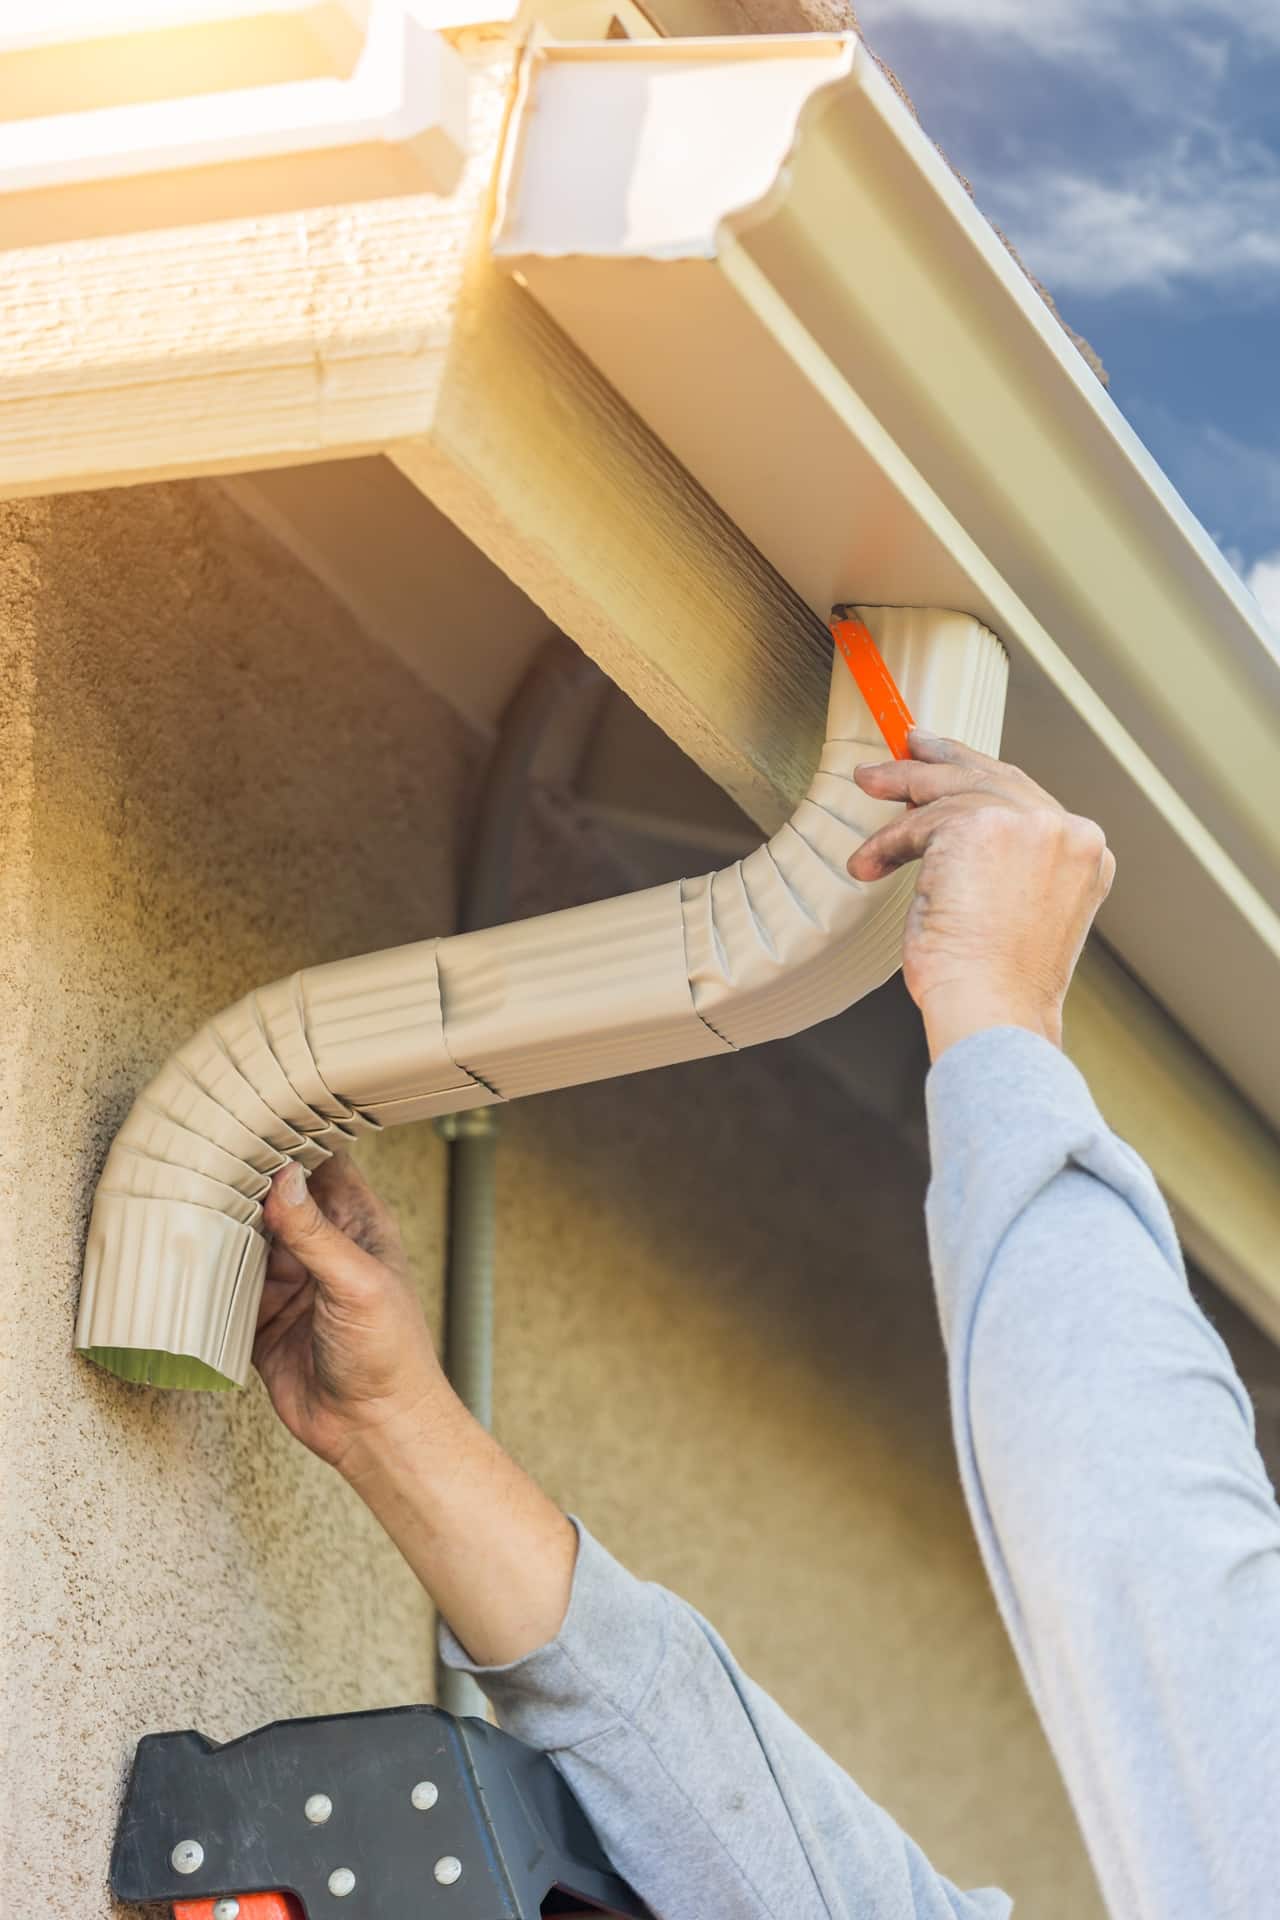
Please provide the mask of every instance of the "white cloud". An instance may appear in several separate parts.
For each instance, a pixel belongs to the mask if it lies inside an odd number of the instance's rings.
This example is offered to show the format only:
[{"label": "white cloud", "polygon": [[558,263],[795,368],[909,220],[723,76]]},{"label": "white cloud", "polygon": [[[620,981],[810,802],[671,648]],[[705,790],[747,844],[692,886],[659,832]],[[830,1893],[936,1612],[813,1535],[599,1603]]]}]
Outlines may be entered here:
[{"label": "white cloud", "polygon": [[[1270,114],[1280,51],[1280,4],[1275,0],[856,0],[862,25],[873,47],[880,27],[905,29],[888,37],[910,88],[913,60],[941,62],[949,55],[969,80],[951,152],[974,185],[980,206],[1014,242],[1029,268],[1061,298],[1069,316],[1074,298],[1143,294],[1150,327],[1161,326],[1159,301],[1184,303],[1198,318],[1280,303],[1280,149]],[[1280,453],[1269,428],[1272,394],[1258,393],[1257,441],[1247,441],[1194,417],[1201,403],[1199,366],[1187,361],[1184,387],[1171,378],[1166,405],[1128,393],[1126,409],[1161,464],[1252,589],[1270,626],[1280,635]],[[1224,324],[1203,351],[1231,353],[1230,328]],[[1230,386],[1230,365],[1215,369],[1218,386]]]},{"label": "white cloud", "polygon": [[1246,583],[1260,606],[1264,617],[1271,627],[1279,645],[1280,643],[1280,550],[1273,554],[1256,561],[1245,576]]},{"label": "white cloud", "polygon": [[1037,164],[1028,128],[1007,138],[1000,163],[967,164],[983,210],[1009,234],[1034,272],[1058,294],[1101,296],[1138,289],[1163,294],[1197,283],[1253,296],[1280,283],[1280,155],[1273,144],[1241,132],[1241,114],[1232,112],[1232,75],[1241,62],[1280,49],[1280,6],[1272,0],[1017,0],[861,0],[861,16],[873,44],[878,24],[914,20],[977,38],[984,54],[1010,44],[1051,74],[1069,64],[1088,68],[1087,98],[1095,100],[1102,140],[1091,141],[1087,114],[1065,156],[1059,139]]},{"label": "white cloud", "polygon": [[1211,35],[1188,29],[1180,35],[1180,45],[1200,68],[1212,85],[1219,86],[1226,80],[1230,65],[1231,43],[1229,38],[1223,34]]},{"label": "white cloud", "polygon": [[1259,143],[1181,136],[1159,148],[1130,156],[1110,179],[1051,167],[1001,175],[982,182],[983,206],[1024,251],[1035,271],[1055,290],[1102,295],[1137,288],[1165,291],[1189,282],[1232,283],[1256,288],[1280,275],[1280,161]]}]

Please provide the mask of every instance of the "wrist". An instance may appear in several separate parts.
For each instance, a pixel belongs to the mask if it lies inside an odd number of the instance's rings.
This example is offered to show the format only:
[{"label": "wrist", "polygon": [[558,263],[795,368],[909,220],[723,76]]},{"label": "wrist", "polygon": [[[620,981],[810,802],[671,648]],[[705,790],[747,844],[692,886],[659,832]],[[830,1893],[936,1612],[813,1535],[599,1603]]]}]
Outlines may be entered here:
[{"label": "wrist", "polygon": [[1003,989],[986,982],[972,986],[939,988],[921,999],[921,1008],[931,1060],[935,1061],[950,1047],[971,1034],[999,1027],[1020,1027],[1040,1035],[1056,1047],[1062,1046],[1062,1012],[1060,1002],[1011,989]]},{"label": "wrist", "polygon": [[554,1638],[567,1612],[577,1549],[576,1531],[563,1514],[513,1461],[448,1388],[401,1415],[355,1437],[340,1466],[343,1476],[385,1530],[473,1660],[482,1666],[507,1665]]},{"label": "wrist", "polygon": [[429,1488],[445,1462],[456,1459],[468,1429],[477,1428],[474,1420],[443,1376],[419,1397],[377,1422],[353,1427],[340,1455],[332,1463],[345,1481],[371,1504],[378,1490],[413,1485]]}]

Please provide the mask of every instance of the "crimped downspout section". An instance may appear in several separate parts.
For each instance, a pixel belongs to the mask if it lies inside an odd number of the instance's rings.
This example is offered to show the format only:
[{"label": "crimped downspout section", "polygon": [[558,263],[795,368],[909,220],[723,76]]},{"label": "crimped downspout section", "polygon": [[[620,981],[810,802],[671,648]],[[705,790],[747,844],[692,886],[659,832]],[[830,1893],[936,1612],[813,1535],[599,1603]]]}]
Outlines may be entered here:
[{"label": "crimped downspout section", "polygon": [[[374,1129],[737,1049],[798,1031],[844,1009],[893,974],[915,876],[908,871],[870,885],[851,880],[845,866],[854,849],[897,809],[864,796],[851,777],[858,762],[884,753],[854,680],[836,660],[820,768],[793,817],[762,848],[719,872],[540,917],[316,966],[248,994],[189,1040],[140,1094],[106,1158],[89,1227],[76,1345],[113,1372],[162,1385],[229,1386],[247,1378],[266,1255],[260,1208],[272,1172],[291,1159],[311,1170],[339,1144]],[[934,610],[860,608],[919,723],[993,753],[998,747],[1008,666],[1001,645],[971,616]]]}]

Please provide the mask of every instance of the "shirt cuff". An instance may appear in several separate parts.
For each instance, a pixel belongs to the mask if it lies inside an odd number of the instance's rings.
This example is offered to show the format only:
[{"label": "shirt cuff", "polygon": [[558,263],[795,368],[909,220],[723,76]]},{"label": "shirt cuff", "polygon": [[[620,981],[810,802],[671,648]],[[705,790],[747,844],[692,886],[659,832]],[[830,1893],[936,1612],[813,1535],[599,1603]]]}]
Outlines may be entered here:
[{"label": "shirt cuff", "polygon": [[[1044,1037],[1019,1026],[989,1028],[970,1034],[947,1048],[931,1068],[926,1081],[926,1103],[932,1160],[935,1169],[960,1166],[975,1155],[985,1156],[993,1144],[1033,1145],[1044,1136],[1047,1121],[1052,1123],[1056,1143],[1066,1136],[1092,1140],[1105,1125],[1084,1078],[1064,1053]],[[1029,1136],[1026,1123],[1034,1116],[1034,1126]]]},{"label": "shirt cuff", "polygon": [[503,1727],[544,1752],[571,1748],[634,1716],[653,1681],[665,1651],[670,1598],[661,1587],[636,1579],[600,1545],[575,1516],[569,1516],[579,1539],[568,1611],[555,1639],[512,1663],[486,1667],[474,1664],[443,1617],[437,1628],[441,1658],[447,1667],[472,1674],[492,1703]]}]

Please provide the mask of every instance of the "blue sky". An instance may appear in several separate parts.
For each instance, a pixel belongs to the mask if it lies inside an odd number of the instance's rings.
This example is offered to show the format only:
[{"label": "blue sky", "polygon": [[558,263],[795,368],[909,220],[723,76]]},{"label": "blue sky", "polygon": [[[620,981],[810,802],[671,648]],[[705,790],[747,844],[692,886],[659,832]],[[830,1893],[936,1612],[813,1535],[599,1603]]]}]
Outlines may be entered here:
[{"label": "blue sky", "polygon": [[1239,569],[1280,634],[1280,0],[859,0],[860,21],[868,42],[899,72],[928,130],[973,184],[980,204],[1054,294],[1066,319],[1092,342],[1109,370],[1113,396],[1206,527]]}]

